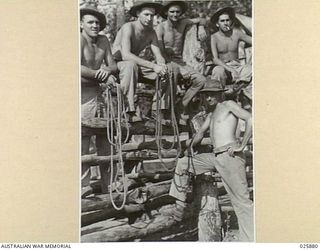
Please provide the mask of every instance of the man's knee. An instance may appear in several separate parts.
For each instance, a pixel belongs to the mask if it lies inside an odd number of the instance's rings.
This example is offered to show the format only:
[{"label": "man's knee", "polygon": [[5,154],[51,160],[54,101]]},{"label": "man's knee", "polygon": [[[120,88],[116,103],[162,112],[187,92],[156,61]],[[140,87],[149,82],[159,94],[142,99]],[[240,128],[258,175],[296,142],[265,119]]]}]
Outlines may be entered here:
[{"label": "man's knee", "polygon": [[217,76],[226,76],[225,69],[221,66],[218,66],[214,67],[214,68],[212,72],[212,76],[216,75]]},{"label": "man's knee", "polygon": [[201,88],[205,86],[207,79],[202,75],[198,73],[197,73],[193,75],[192,78],[192,87],[201,89]]},{"label": "man's knee", "polygon": [[120,70],[127,72],[125,73],[130,72],[134,72],[138,71],[139,68],[138,67],[137,63],[133,61],[122,61],[120,65],[121,65]]}]

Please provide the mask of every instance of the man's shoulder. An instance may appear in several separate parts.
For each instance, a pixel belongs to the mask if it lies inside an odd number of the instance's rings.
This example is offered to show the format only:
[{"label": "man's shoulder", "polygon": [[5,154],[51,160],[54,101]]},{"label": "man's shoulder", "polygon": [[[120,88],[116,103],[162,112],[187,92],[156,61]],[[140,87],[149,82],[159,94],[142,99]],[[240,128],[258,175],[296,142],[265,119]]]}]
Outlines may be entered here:
[{"label": "man's shoulder", "polygon": [[121,30],[126,30],[134,28],[134,25],[135,21],[130,21],[132,22],[128,22],[122,25]]},{"label": "man's shoulder", "polygon": [[239,37],[243,34],[245,33],[240,29],[236,27],[237,28],[233,28],[233,34],[234,36]]},{"label": "man's shoulder", "polygon": [[168,21],[169,20],[166,20],[161,22],[156,26],[158,27],[162,27],[163,28],[167,25]]},{"label": "man's shoulder", "polygon": [[109,41],[107,37],[104,35],[98,35],[97,40],[100,41],[107,41],[105,40]]},{"label": "man's shoulder", "polygon": [[97,43],[99,43],[100,45],[107,46],[105,45],[109,44],[109,39],[104,35],[98,35],[97,39]]},{"label": "man's shoulder", "polygon": [[231,100],[227,100],[220,103],[222,106],[223,106],[227,108],[232,107],[236,105],[238,105],[235,101]]},{"label": "man's shoulder", "polygon": [[211,35],[211,39],[217,39],[219,35],[219,32],[216,32]]}]

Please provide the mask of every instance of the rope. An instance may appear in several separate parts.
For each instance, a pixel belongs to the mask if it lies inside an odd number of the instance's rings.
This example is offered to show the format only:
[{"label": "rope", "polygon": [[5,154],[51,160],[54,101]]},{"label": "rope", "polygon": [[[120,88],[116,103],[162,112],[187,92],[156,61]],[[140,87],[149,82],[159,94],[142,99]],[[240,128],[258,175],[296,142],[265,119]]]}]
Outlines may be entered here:
[{"label": "rope", "polygon": [[[110,166],[111,170],[110,177],[110,199],[113,206],[117,211],[123,209],[126,202],[126,199],[128,188],[127,182],[125,177],[123,157],[122,154],[122,132],[121,125],[123,120],[125,121],[127,134],[126,133],[126,138],[124,142],[127,142],[129,138],[129,126],[128,121],[124,107],[124,101],[122,97],[122,93],[119,84],[117,84],[117,118],[115,115],[114,107],[113,103],[112,98],[111,88],[108,89],[107,94],[107,139],[110,144],[111,154]],[[124,196],[122,204],[118,208],[113,199],[112,192],[112,187],[115,182],[114,182],[118,177],[120,171],[123,179],[123,196]],[[119,172],[119,166],[113,179],[114,171],[114,163],[113,159],[114,149],[115,147],[119,157],[118,163],[121,169]],[[114,185],[115,191],[119,194],[121,194],[116,185]],[[116,134],[114,137],[114,127],[116,130]]]},{"label": "rope", "polygon": [[[162,158],[162,150],[164,151],[168,151],[173,149],[176,142],[178,146],[178,150],[177,155],[175,160],[177,160],[181,152],[181,145],[179,135],[180,135],[174,108],[174,91],[173,84],[174,86],[173,77],[173,72],[172,67],[169,63],[168,68],[168,75],[165,77],[160,78],[162,77],[157,76],[156,83],[156,124],[155,133],[156,141],[157,145],[158,157],[159,158],[161,163],[167,171],[174,171],[174,168],[173,170],[169,170]],[[169,79],[170,94],[171,106],[171,115],[172,127],[174,135],[173,141],[172,144],[169,149],[164,149],[162,143],[162,127],[160,107],[161,107],[161,89],[159,85],[160,81],[164,82],[168,82]]]}]

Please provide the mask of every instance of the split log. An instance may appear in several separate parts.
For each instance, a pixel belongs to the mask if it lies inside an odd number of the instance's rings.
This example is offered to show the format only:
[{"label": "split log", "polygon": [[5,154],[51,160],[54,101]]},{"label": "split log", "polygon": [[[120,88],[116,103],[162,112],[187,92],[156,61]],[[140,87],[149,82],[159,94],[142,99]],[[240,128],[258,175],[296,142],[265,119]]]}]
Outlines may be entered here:
[{"label": "split log", "polygon": [[[153,140],[151,141],[144,142],[138,143],[127,143],[122,146],[122,150],[125,151],[130,151],[148,149],[152,149],[157,150],[157,145],[155,140]],[[211,145],[212,143],[210,138],[203,138],[199,145],[205,146],[206,145]],[[162,138],[162,143],[164,148],[170,148],[172,144],[173,143]],[[180,141],[182,149],[187,148],[187,145],[189,145],[191,141],[191,139],[186,140]],[[177,142],[176,144],[175,142],[174,148],[177,148],[178,146]]]},{"label": "split log", "polygon": [[[181,226],[182,224],[176,222],[171,216],[165,215],[165,211],[174,209],[174,205],[166,205],[161,208],[158,212],[153,214],[154,218],[145,220],[146,221],[140,221],[131,225],[125,225],[107,229],[103,230],[97,232],[84,235],[81,238],[81,242],[105,242],[128,241],[132,241],[135,239],[149,238],[153,235],[157,233],[162,232],[166,230],[171,230],[176,226]],[[194,209],[188,209],[186,219],[183,223],[189,223],[194,220],[197,215]]]},{"label": "split log", "polygon": [[[82,132],[88,134],[104,134],[106,133],[107,123],[107,119],[105,118],[90,118],[92,119],[82,120],[81,122],[82,128]],[[129,123],[129,132],[131,135],[135,134],[136,135],[155,135],[156,121],[154,120],[149,120],[145,122],[141,122]],[[166,125],[164,125],[162,129],[162,134],[165,135],[174,135],[172,126]],[[179,132],[189,132],[189,130],[188,126],[179,126]],[[124,122],[124,124],[122,124],[122,133],[126,135],[127,129]]]},{"label": "split log", "polygon": [[170,172],[173,173],[175,169],[176,165],[176,158],[165,158],[167,159],[163,159],[147,160],[143,161],[143,163],[141,167],[141,172],[148,174],[166,173]]},{"label": "split log", "polygon": [[[93,189],[93,193],[95,194],[99,194],[103,193],[102,191],[101,184],[102,180],[100,179],[96,180],[90,181],[90,185]],[[128,179],[127,181],[127,185],[128,191],[139,187],[144,185],[144,183],[139,180],[135,179]],[[112,188],[112,192],[116,191],[116,189],[115,189],[116,187],[118,191],[123,192],[124,188],[123,186],[123,182],[117,181],[119,182],[113,183]]]},{"label": "split log", "polygon": [[105,230],[124,225],[126,225],[128,224],[128,220],[127,218],[117,219],[113,218],[111,219],[110,219],[102,221],[92,224],[85,226],[81,228],[81,235],[83,235]]},{"label": "split log", "polygon": [[169,180],[173,178],[173,172],[169,173],[135,173],[129,174],[126,176],[130,179],[146,179],[150,181],[158,181]]},{"label": "split log", "polygon": [[209,179],[200,177],[207,177],[202,175],[198,177],[196,183],[197,197],[196,201],[200,207],[198,219],[198,237],[199,241],[213,241],[217,242],[221,241],[221,234],[222,222],[219,204],[218,197],[218,188],[214,182],[214,178]]},{"label": "split log", "polygon": [[112,218],[120,218],[129,217],[131,213],[132,214],[144,211],[144,205],[142,204],[132,204],[128,205],[125,205],[123,209],[119,210],[117,210],[113,208],[104,209],[95,211],[91,211],[87,212],[81,214],[81,226],[85,226],[104,220]]},{"label": "split log", "polygon": [[[141,203],[145,202],[149,199],[151,199],[162,195],[168,193],[171,185],[171,180],[157,183],[147,186],[138,188],[133,190],[127,194],[127,204],[132,203]],[[102,195],[99,195],[95,197],[91,198],[82,199],[81,204],[81,212],[97,211],[96,210],[112,208],[113,207],[111,201],[110,194],[106,194]],[[121,205],[123,201],[123,194],[112,194],[113,200],[117,206]]]},{"label": "split log", "polygon": [[107,219],[114,218],[121,218],[128,217],[130,221],[134,222],[138,216],[145,214],[151,218],[151,211],[163,206],[174,203],[176,201],[172,197],[167,194],[164,194],[149,200],[144,204],[133,204],[125,205],[124,209],[119,211],[113,208],[104,209],[82,213],[81,218],[81,223],[82,227],[102,221]]},{"label": "split log", "polygon": [[[144,160],[157,159],[158,157],[158,153],[153,151],[147,150],[146,151],[128,152],[126,152],[122,153],[123,158],[124,162],[126,160],[135,160],[139,161],[140,160]],[[82,164],[86,164],[97,165],[111,162],[111,158],[113,158],[113,161],[116,162],[120,159],[118,155],[110,156],[98,156],[94,154],[90,154],[92,155],[82,155],[81,158]],[[173,149],[172,150],[164,151],[161,154],[163,158],[173,158],[177,156],[177,150]]]},{"label": "split log", "polygon": [[83,235],[81,238],[81,242],[108,242],[127,241],[131,241],[136,238],[142,238],[146,236],[163,230],[171,227],[177,223],[172,218],[168,216],[159,215],[153,219],[145,221],[141,221],[130,225],[125,225],[89,234]]}]

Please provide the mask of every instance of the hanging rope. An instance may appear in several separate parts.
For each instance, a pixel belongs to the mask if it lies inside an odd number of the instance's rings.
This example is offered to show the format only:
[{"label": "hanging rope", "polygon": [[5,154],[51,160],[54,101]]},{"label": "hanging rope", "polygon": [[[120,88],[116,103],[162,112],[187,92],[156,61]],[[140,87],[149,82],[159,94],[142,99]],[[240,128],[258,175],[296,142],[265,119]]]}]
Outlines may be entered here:
[{"label": "hanging rope", "polygon": [[[107,93],[107,139],[110,144],[111,154],[110,166],[111,170],[110,177],[110,199],[113,206],[117,211],[123,209],[126,202],[126,199],[128,188],[127,182],[125,177],[124,164],[122,153],[122,130],[121,125],[123,120],[127,128],[126,129],[127,133],[124,142],[127,142],[129,138],[129,125],[124,106],[124,101],[122,97],[122,93],[119,84],[117,84],[117,117],[115,114],[115,109],[112,97],[111,88],[108,88]],[[114,185],[116,193],[121,194],[121,191],[119,191],[114,181],[118,179],[119,174],[121,174],[123,182],[123,196],[124,196],[122,204],[118,208],[113,199],[112,192],[112,188]],[[117,171],[113,179],[114,171],[114,161],[113,157],[114,153],[114,147],[118,155],[118,164]],[[116,130],[116,134],[114,136],[114,130]]]},{"label": "hanging rope", "polygon": [[[168,64],[168,74],[164,77],[157,77],[156,82],[156,123],[155,134],[157,146],[158,153],[158,157],[161,163],[167,171],[175,171],[173,170],[169,170],[162,158],[162,151],[168,151],[173,149],[176,143],[178,148],[177,151],[177,155],[175,160],[177,160],[181,152],[181,145],[179,136],[180,136],[179,130],[175,114],[174,105],[174,83],[173,79],[174,75],[171,64]],[[171,112],[171,117],[173,133],[173,140],[172,144],[169,149],[164,149],[162,143],[162,139],[163,129],[161,119],[161,91],[160,82],[164,82],[169,83],[170,90]]]}]

